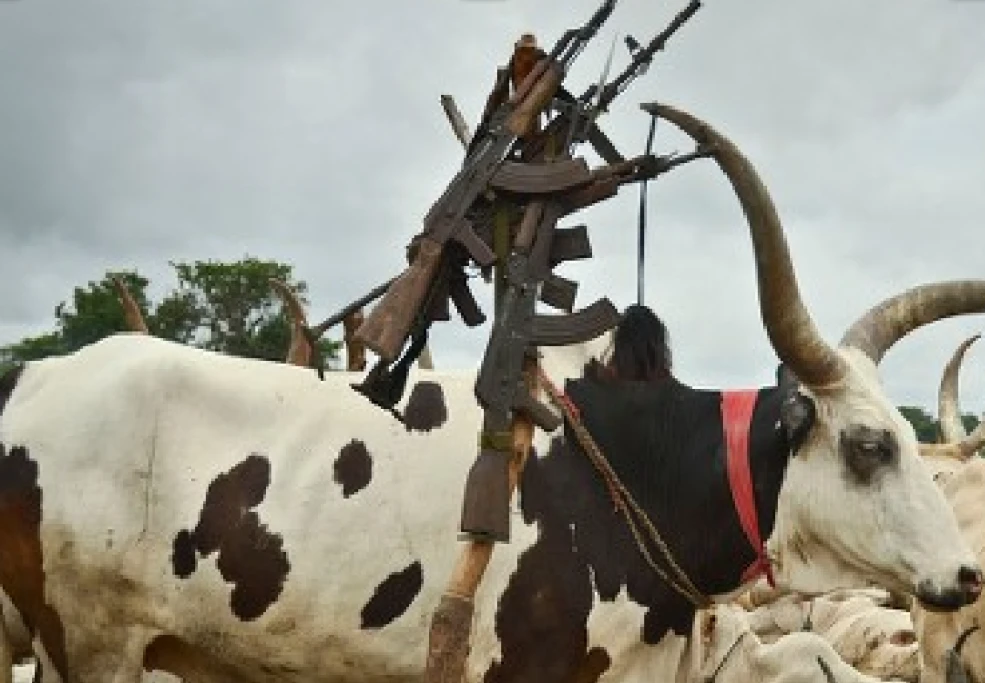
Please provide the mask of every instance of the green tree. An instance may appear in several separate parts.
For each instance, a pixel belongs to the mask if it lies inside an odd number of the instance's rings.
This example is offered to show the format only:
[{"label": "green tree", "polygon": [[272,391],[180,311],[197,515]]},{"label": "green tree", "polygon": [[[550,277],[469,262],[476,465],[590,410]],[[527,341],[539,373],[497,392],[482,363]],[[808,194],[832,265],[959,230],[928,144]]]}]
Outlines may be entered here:
[{"label": "green tree", "polygon": [[70,304],[62,302],[55,309],[57,334],[61,339],[64,352],[70,352],[97,341],[113,333],[127,329],[124,311],[111,278],[117,278],[122,281],[142,311],[149,309],[146,291],[149,281],[135,272],[121,271],[110,271],[98,282],[90,281],[86,287],[74,287]]},{"label": "green tree", "polygon": [[[939,420],[935,418],[923,408],[914,406],[900,406],[899,410],[914,428],[919,442],[924,443],[935,443],[939,441],[941,432]],[[979,420],[976,416],[969,414],[963,414],[962,419],[966,432],[970,432],[978,425]]]},{"label": "green tree", "polygon": [[915,406],[899,406],[900,413],[910,422],[913,427],[919,442],[926,443],[933,443],[938,440],[939,428],[938,421],[922,408]]},{"label": "green tree", "polygon": [[87,286],[73,288],[70,305],[63,301],[55,307],[56,331],[26,338],[0,349],[0,363],[7,365],[17,362],[35,360],[72,351],[125,328],[125,321],[123,311],[110,278],[118,277],[126,284],[135,300],[145,309],[147,305],[144,291],[149,281],[135,273],[123,272],[109,272],[101,282],[89,282]]},{"label": "green tree", "polygon": [[[290,325],[283,306],[268,283],[270,278],[278,278],[290,286],[304,305],[307,286],[303,281],[294,281],[290,265],[247,257],[230,263],[212,261],[170,262],[177,275],[177,286],[154,306],[146,295],[149,280],[132,271],[109,272],[100,281],[74,288],[70,301],[60,303],[55,310],[55,331],[23,340],[0,349],[0,364],[26,361],[71,352],[114,333],[127,329],[124,311],[113,283],[113,277],[122,280],[140,309],[151,334],[171,340],[233,355],[284,361],[290,338]],[[323,338],[318,349],[329,366],[338,358],[340,342]]]}]

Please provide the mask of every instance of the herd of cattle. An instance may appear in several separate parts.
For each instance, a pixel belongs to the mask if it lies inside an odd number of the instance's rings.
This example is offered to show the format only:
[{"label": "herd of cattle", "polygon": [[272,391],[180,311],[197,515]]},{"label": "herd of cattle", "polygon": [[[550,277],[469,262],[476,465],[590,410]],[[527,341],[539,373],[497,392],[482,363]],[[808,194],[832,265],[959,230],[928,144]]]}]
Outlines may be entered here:
[{"label": "herd of cattle", "polygon": [[[747,430],[755,512],[765,548],[750,548],[725,473],[721,392],[691,389],[676,379],[634,392],[586,377],[585,368],[608,351],[608,337],[578,347],[543,349],[542,370],[565,387],[608,458],[663,535],[683,571],[715,605],[695,608],[651,571],[613,508],[604,485],[566,430],[536,436],[517,492],[511,543],[497,546],[475,602],[465,680],[469,683],[807,682],[985,683],[985,600],[980,598],[985,557],[985,460],[973,456],[985,443],[985,426],[967,435],[958,418],[957,377],[968,339],[944,369],[939,408],[945,443],[923,446],[882,388],[877,366],[887,350],[910,331],[944,317],[985,312],[985,280],[932,283],[902,293],[866,311],[833,348],[821,337],[802,302],[779,216],[754,167],[726,137],[686,112],[662,106],[654,110],[710,149],[743,206],[755,252],[762,321],[779,360],[776,386],[760,389]],[[26,364],[0,378],[0,683],[33,679],[45,683],[377,681],[420,680],[426,655],[428,626],[452,567],[462,483],[472,459],[480,415],[472,394],[474,374],[419,368],[412,372],[401,423],[351,390],[351,372],[328,373],[322,381],[306,367],[312,351],[299,333],[304,312],[288,297],[295,324],[286,364],[235,358],[154,339],[132,314],[133,334],[117,334],[69,355]],[[743,572],[763,552],[779,587]]]}]

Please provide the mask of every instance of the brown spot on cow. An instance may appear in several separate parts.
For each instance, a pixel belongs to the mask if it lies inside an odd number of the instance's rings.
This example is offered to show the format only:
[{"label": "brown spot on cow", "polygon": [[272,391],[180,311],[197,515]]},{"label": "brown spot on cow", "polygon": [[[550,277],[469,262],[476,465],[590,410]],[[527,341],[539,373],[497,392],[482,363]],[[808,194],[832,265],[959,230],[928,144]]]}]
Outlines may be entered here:
[{"label": "brown spot on cow", "polygon": [[173,571],[175,575],[181,578],[186,578],[194,572],[197,566],[197,558],[194,538],[191,532],[187,530],[181,530],[175,537],[173,543],[172,561]]},{"label": "brown spot on cow", "polygon": [[594,647],[590,649],[582,663],[574,679],[574,683],[596,683],[602,675],[611,665],[611,658],[606,650],[600,647]]},{"label": "brown spot on cow", "polygon": [[0,378],[0,414],[3,411],[23,371],[23,366],[17,366],[4,373]]},{"label": "brown spot on cow", "polygon": [[358,439],[354,439],[342,448],[333,466],[333,478],[342,488],[343,497],[347,498],[366,487],[371,482],[372,468],[372,459],[364,443]]},{"label": "brown spot on cow", "polygon": [[580,672],[598,669],[598,655],[593,655],[594,661],[589,661],[587,623],[593,600],[593,590],[588,566],[575,550],[571,531],[564,523],[557,523],[550,508],[551,491],[541,469],[541,461],[531,457],[525,466],[521,486],[521,505],[526,523],[536,520],[540,528],[539,539],[520,556],[517,567],[500,599],[495,619],[495,631],[501,645],[501,660],[493,663],[484,678],[484,683],[566,683],[577,680]]},{"label": "brown spot on cow", "polygon": [[[613,601],[621,594],[646,609],[639,635],[641,643],[657,644],[669,630],[680,635],[690,633],[694,610],[688,602],[669,589],[646,563],[621,515],[615,511],[602,479],[565,429],[566,438],[554,437],[546,455],[527,459],[518,490],[523,522],[537,525],[538,539],[520,555],[515,570],[499,599],[494,630],[500,645],[501,657],[486,670],[483,683],[594,683],[611,665],[610,654],[599,648],[589,648],[588,621],[595,600]],[[644,506],[651,501],[637,492],[635,496]],[[623,481],[637,486],[637,481],[625,475]]]},{"label": "brown spot on cow", "polygon": [[900,630],[895,632],[890,636],[889,641],[892,644],[896,646],[903,647],[911,645],[917,641],[917,637],[915,631],[906,629],[908,630]]},{"label": "brown spot on cow", "polygon": [[361,612],[361,628],[365,629],[380,628],[394,621],[406,611],[418,594],[423,584],[422,564],[418,561],[414,561],[400,572],[393,573],[380,583]]},{"label": "brown spot on cow", "polygon": [[198,523],[193,531],[181,530],[174,539],[172,561],[176,576],[185,578],[195,571],[195,551],[204,557],[218,551],[217,567],[224,580],[233,584],[231,608],[236,616],[245,621],[256,619],[279,597],[290,567],[281,536],[270,532],[252,509],[263,501],[270,479],[270,463],[266,458],[253,454],[224,474],[218,475],[208,488]]},{"label": "brown spot on cow", "polygon": [[[39,468],[24,446],[13,446],[8,450],[0,443],[0,538],[4,539],[0,557],[0,584],[30,628],[39,635],[54,666],[64,681],[68,679],[64,628],[58,615],[44,600],[45,577],[40,533],[42,492],[38,484]],[[7,384],[9,373],[1,381],[4,390],[0,395],[0,405],[4,404],[15,382]]]},{"label": "brown spot on cow", "polygon": [[428,432],[444,424],[448,417],[448,412],[442,389],[438,383],[430,381],[420,381],[415,384],[403,412],[404,422],[407,431],[417,431]]}]

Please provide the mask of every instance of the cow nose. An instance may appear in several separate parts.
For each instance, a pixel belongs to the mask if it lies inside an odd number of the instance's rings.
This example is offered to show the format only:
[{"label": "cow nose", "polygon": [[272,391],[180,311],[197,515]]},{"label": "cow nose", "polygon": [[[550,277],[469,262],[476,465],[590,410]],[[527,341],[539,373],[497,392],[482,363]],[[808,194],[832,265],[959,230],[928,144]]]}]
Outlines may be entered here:
[{"label": "cow nose", "polygon": [[982,593],[983,579],[983,574],[981,569],[976,566],[962,565],[958,572],[958,582],[968,605],[976,601]]}]

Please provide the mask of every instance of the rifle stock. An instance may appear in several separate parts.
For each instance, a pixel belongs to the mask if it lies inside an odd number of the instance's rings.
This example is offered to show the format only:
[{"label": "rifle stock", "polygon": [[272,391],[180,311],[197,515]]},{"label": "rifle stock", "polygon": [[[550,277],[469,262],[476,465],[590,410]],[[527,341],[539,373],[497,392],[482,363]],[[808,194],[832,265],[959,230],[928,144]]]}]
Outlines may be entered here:
[{"label": "rifle stock", "polygon": [[563,78],[564,74],[560,66],[555,61],[546,64],[541,75],[536,69],[529,74],[525,80],[536,79],[528,91],[522,85],[518,92],[524,95],[519,101],[507,120],[506,125],[510,132],[519,137],[526,137],[534,128],[534,124],[537,118],[552,101]]},{"label": "rifle stock", "polygon": [[414,319],[423,308],[424,301],[439,269],[443,250],[442,244],[424,235],[410,265],[393,281],[380,301],[354,334],[354,339],[363,344],[387,362],[393,361],[401,350],[408,330],[412,327]]}]

